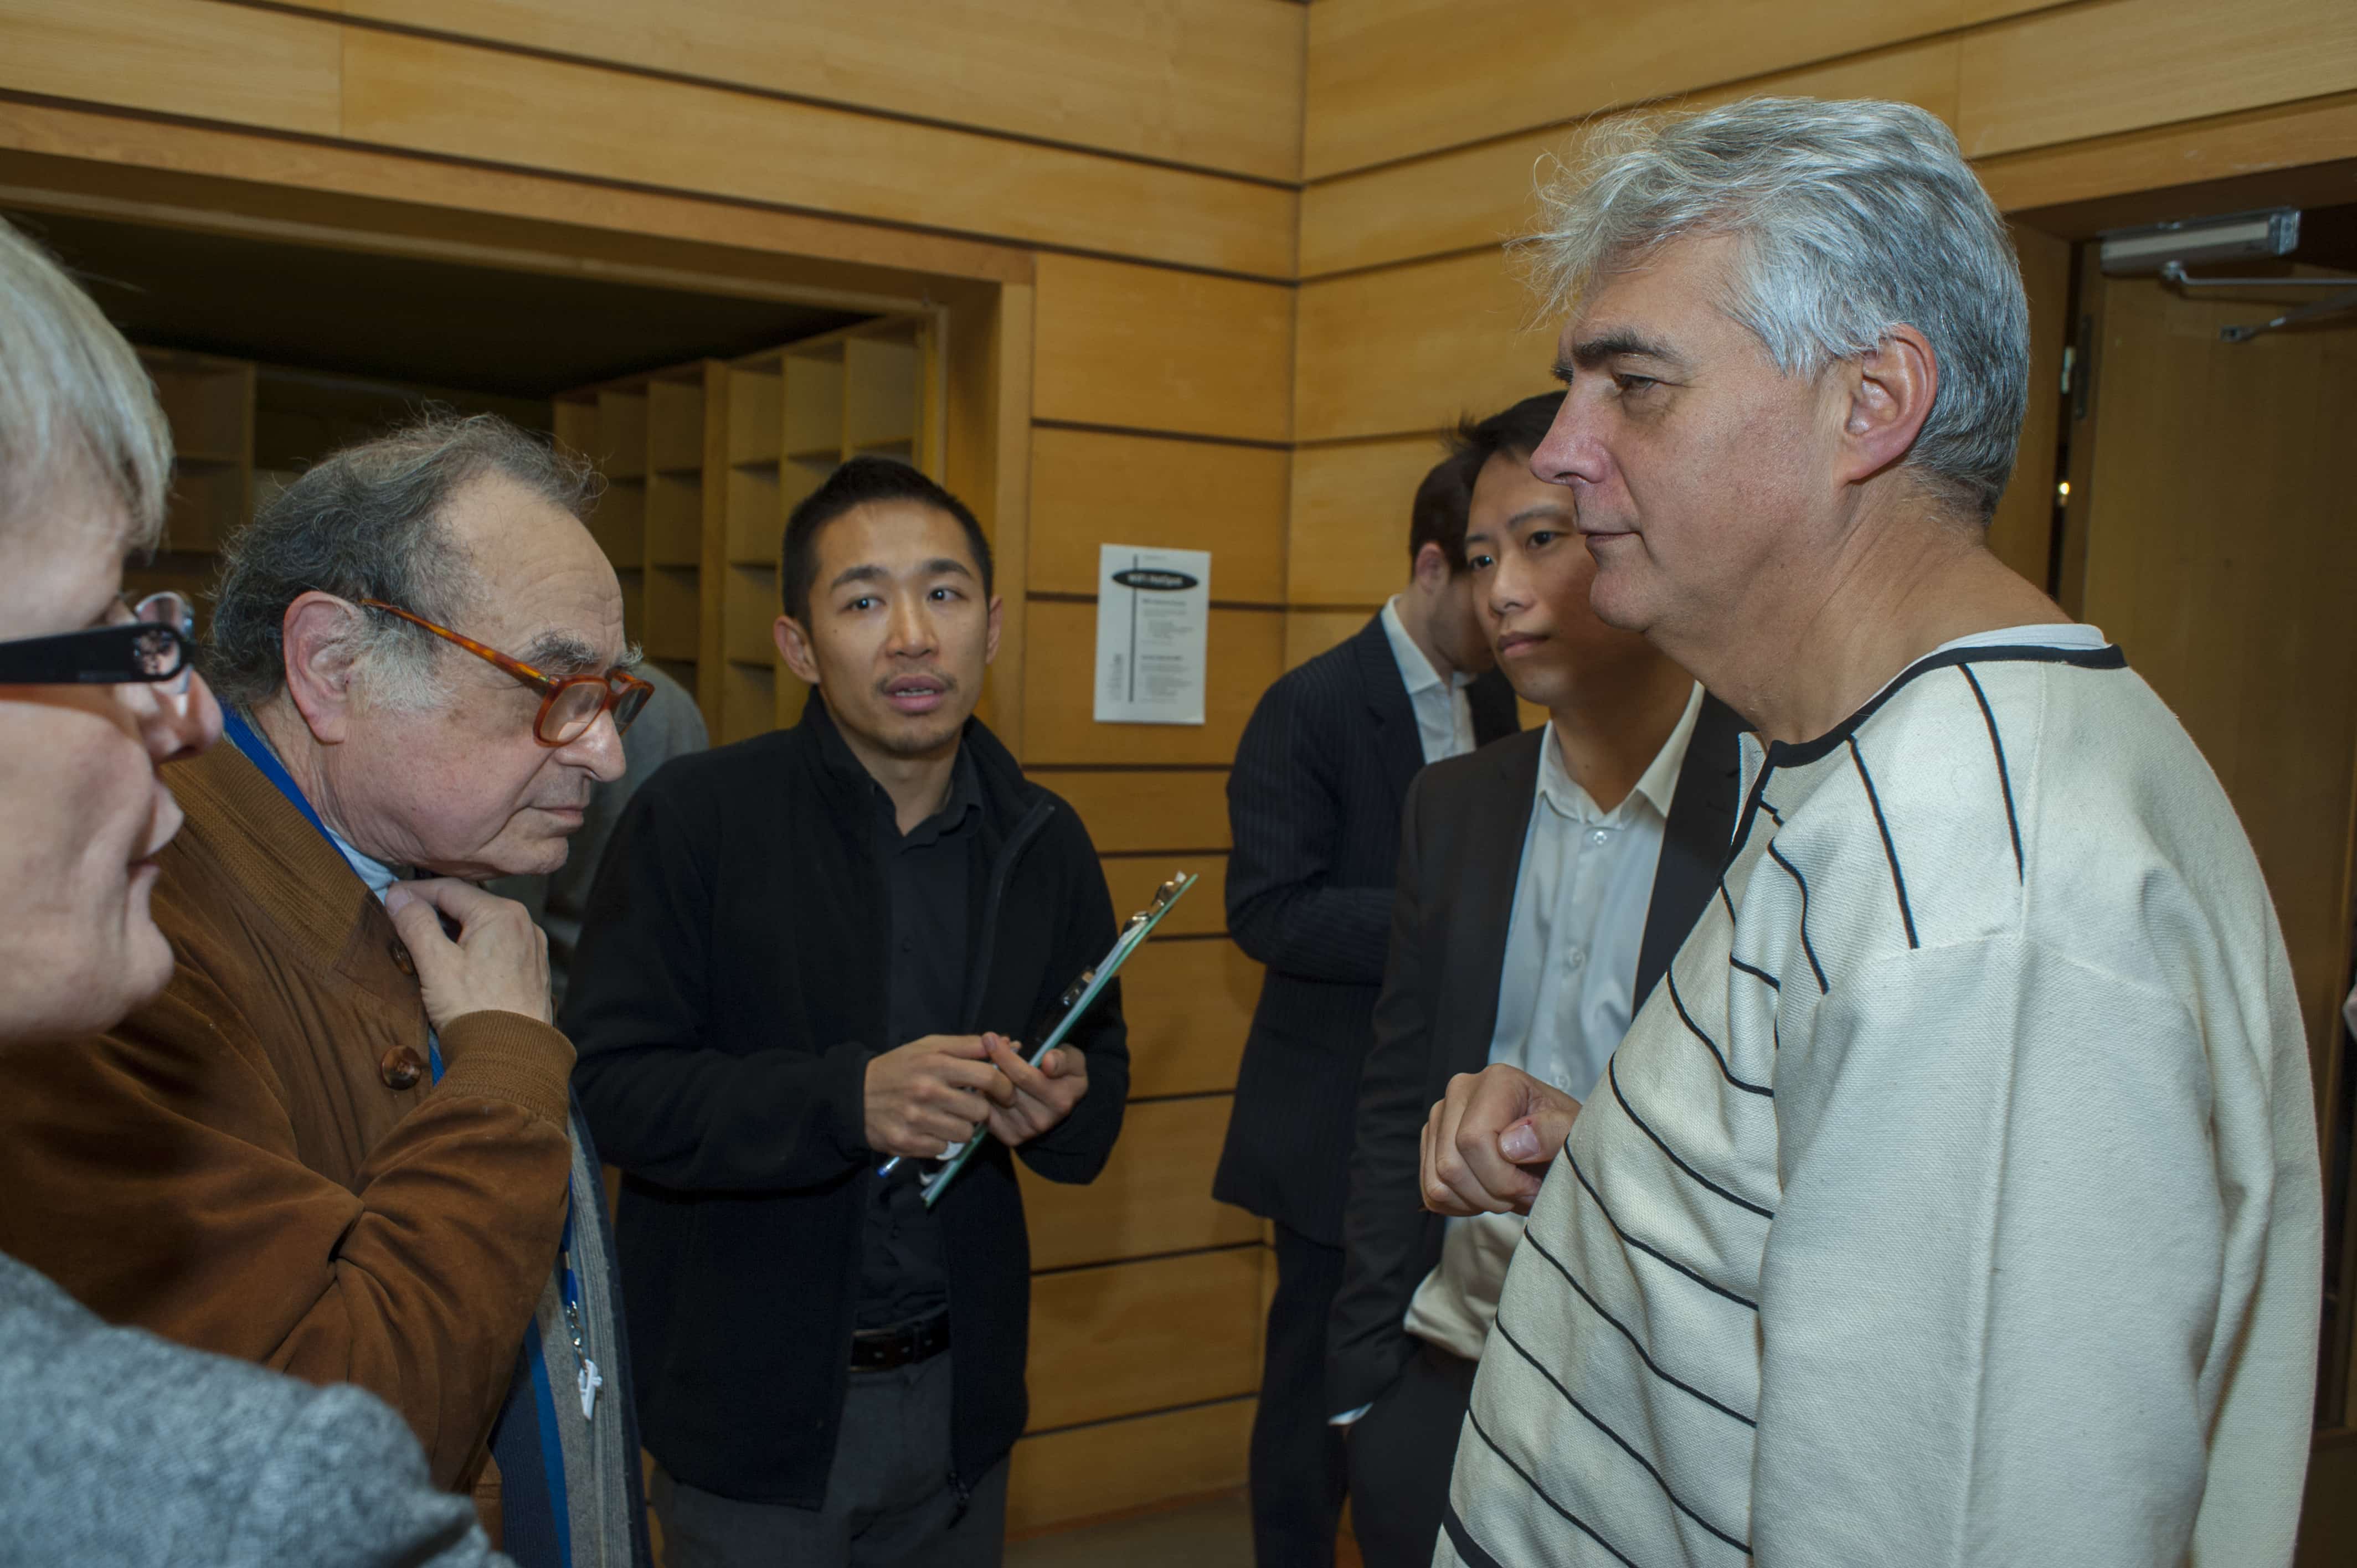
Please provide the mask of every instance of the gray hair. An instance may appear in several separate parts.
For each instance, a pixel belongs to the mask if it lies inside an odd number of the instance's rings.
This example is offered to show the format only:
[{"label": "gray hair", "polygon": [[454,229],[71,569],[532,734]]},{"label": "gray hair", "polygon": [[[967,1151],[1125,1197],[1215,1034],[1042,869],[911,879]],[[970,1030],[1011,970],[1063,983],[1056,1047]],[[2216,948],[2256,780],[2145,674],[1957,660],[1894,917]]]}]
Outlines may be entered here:
[{"label": "gray hair", "polygon": [[113,487],[132,521],[131,545],[153,546],[163,526],[173,455],[170,433],[152,382],[131,347],[93,302],[39,246],[0,220],[0,535],[68,472],[80,467]]},{"label": "gray hair", "polygon": [[2016,255],[2004,223],[1946,125],[1922,109],[1899,102],[1757,97],[1702,113],[1634,116],[1598,127],[1574,165],[1542,191],[1542,231],[1527,242],[1534,285],[1551,310],[1566,309],[1601,276],[1640,262],[1655,247],[1684,235],[1733,235],[1741,246],[1727,313],[1754,334],[1784,374],[1814,376],[1829,363],[1871,351],[1902,322],[1923,332],[1938,359],[1936,399],[1907,459],[1933,487],[1985,521],[1993,511],[2013,467],[2027,397],[2029,317]]},{"label": "gray hair", "polygon": [[[275,695],[285,685],[283,625],[288,607],[305,592],[317,590],[351,602],[375,598],[450,628],[466,617],[478,584],[464,549],[447,528],[447,508],[462,489],[478,479],[496,474],[587,521],[600,483],[587,462],[496,415],[431,413],[383,435],[331,454],[285,487],[226,545],[203,672],[224,702],[250,709]],[[371,696],[387,706],[415,711],[433,707],[447,694],[438,672],[445,641],[393,615],[364,610],[354,654],[369,673]]]}]

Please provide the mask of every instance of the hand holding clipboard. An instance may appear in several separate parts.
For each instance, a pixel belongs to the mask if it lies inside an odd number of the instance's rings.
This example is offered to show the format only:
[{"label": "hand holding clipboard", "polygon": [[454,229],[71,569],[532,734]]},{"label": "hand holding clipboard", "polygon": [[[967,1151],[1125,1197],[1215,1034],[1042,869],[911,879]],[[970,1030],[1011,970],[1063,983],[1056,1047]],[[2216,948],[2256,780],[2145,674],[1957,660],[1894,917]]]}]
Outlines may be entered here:
[{"label": "hand holding clipboard", "polygon": [[[1161,885],[1147,908],[1132,916],[1105,956],[1072,982],[1060,999],[1063,1014],[1039,1047],[1026,1058],[1034,1066],[1065,1039],[1073,1026],[1087,1014],[1111,981],[1164,918],[1198,879],[1195,874],[1181,872]],[[926,1178],[921,1191],[924,1203],[930,1208],[972,1155],[981,1138],[977,1136],[945,1152],[941,1167]],[[900,1163],[898,1156],[881,1165],[879,1175],[889,1176]]]}]

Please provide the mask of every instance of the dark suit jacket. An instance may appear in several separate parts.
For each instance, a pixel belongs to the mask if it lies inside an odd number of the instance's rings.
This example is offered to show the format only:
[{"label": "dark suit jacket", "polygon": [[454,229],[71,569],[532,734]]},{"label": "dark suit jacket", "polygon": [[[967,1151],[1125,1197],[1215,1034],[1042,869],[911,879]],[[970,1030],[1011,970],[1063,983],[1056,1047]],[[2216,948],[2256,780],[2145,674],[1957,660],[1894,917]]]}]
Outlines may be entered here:
[{"label": "dark suit jacket", "polygon": [[[1542,728],[1437,765],[1417,778],[1406,807],[1387,969],[1359,1095],[1345,1232],[1345,1272],[1329,1327],[1329,1398],[1336,1412],[1367,1404],[1390,1385],[1413,1350],[1402,1323],[1411,1296],[1439,1260],[1444,1220],[1424,1209],[1418,1187],[1421,1131],[1451,1077],[1488,1066],[1511,916],[1545,734]],[[1641,942],[1633,993],[1641,1008],[1717,887],[1736,819],[1740,720],[1723,704],[1706,695],[1674,793]]]},{"label": "dark suit jacket", "polygon": [[[1227,787],[1233,840],[1225,888],[1231,934],[1267,971],[1245,1051],[1213,1195],[1331,1246],[1339,1246],[1358,1077],[1383,973],[1402,805],[1423,760],[1417,722],[1379,615],[1350,639],[1282,676],[1264,696],[1243,734]],[[1478,744],[1513,733],[1518,722],[1512,689],[1492,671],[1467,692]]]}]

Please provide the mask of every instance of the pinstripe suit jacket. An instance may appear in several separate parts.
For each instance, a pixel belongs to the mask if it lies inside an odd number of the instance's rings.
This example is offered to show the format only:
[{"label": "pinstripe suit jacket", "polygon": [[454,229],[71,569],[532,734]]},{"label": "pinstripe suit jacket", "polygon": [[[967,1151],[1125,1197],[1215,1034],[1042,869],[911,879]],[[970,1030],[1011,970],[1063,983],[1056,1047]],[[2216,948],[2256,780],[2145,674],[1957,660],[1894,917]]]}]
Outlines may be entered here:
[{"label": "pinstripe suit jacket", "polygon": [[[1348,640],[1282,676],[1264,696],[1246,728],[1227,785],[1233,843],[1225,885],[1230,931],[1246,953],[1267,968],[1242,1067],[1213,1195],[1331,1246],[1339,1246],[1360,1066],[1368,1047],[1388,943],[1402,807],[1423,757],[1416,719],[1379,616]],[[1513,733],[1518,724],[1512,689],[1493,671],[1468,689],[1477,745]]]}]

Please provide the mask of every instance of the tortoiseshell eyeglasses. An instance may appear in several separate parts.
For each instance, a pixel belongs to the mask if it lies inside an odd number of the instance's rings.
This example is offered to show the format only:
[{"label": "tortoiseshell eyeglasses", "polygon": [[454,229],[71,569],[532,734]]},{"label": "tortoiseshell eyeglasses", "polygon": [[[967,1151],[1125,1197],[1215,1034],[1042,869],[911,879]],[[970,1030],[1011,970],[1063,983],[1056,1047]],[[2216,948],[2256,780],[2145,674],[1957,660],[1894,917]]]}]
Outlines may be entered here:
[{"label": "tortoiseshell eyeglasses", "polygon": [[544,697],[534,725],[535,739],[550,747],[567,746],[587,732],[601,714],[610,710],[618,735],[626,731],[655,692],[651,684],[617,669],[599,674],[553,677],[471,639],[384,601],[362,597],[360,604],[398,617],[451,642],[491,664]]}]

